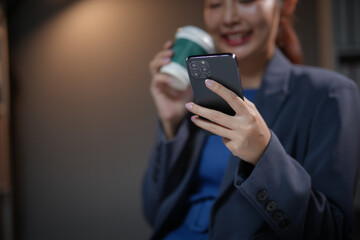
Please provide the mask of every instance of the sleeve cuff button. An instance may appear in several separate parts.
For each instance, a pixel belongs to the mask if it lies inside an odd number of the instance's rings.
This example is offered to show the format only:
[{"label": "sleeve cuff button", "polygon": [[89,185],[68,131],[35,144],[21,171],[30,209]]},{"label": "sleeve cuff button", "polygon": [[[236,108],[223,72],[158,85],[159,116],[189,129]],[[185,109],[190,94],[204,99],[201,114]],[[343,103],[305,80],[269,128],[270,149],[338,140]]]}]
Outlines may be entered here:
[{"label": "sleeve cuff button", "polygon": [[269,201],[266,205],[265,207],[268,212],[274,212],[272,211],[276,210],[277,206],[275,201]]},{"label": "sleeve cuff button", "polygon": [[282,211],[278,210],[274,212],[272,216],[275,221],[278,222],[279,222],[284,219],[284,215]]},{"label": "sleeve cuff button", "polygon": [[268,198],[268,194],[266,190],[262,190],[258,192],[257,196],[257,200],[261,202],[263,202],[267,200]]},{"label": "sleeve cuff button", "polygon": [[279,227],[283,229],[287,227],[290,223],[291,222],[287,219],[283,219],[281,222],[280,220]]}]

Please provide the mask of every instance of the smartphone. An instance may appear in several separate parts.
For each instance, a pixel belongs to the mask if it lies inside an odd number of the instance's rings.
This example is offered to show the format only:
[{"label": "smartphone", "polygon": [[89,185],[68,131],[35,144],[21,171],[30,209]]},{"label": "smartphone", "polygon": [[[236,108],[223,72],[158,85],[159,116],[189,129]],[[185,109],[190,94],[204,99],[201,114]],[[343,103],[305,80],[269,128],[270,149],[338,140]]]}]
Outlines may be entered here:
[{"label": "smartphone", "polygon": [[240,75],[235,54],[227,53],[218,53],[220,54],[199,55],[189,56],[186,60],[186,64],[191,86],[194,94],[194,102],[199,105],[210,109],[217,110],[230,115],[235,115],[235,112],[224,99],[219,96],[206,87],[205,82],[206,79],[210,79],[214,80],[235,93],[243,100],[243,93]]}]

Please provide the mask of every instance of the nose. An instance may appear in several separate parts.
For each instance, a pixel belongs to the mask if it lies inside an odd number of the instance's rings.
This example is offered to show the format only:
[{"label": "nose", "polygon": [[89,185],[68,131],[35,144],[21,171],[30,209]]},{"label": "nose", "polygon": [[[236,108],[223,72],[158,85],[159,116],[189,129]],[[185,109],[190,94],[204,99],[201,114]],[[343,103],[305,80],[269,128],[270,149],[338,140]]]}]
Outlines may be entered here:
[{"label": "nose", "polygon": [[225,25],[233,25],[239,21],[238,17],[237,10],[236,2],[233,0],[226,0],[225,3],[226,1],[225,7],[224,16],[223,20]]}]

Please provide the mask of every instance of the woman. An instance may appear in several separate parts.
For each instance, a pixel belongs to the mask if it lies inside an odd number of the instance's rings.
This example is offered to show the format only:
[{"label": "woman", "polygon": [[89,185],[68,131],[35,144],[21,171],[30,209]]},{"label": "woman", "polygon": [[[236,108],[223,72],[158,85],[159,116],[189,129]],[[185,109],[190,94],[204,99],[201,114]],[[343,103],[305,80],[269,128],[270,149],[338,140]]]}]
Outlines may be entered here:
[{"label": "woman", "polygon": [[157,109],[160,122],[157,139],[143,183],[144,211],[147,219],[154,229],[152,239],[351,239],[353,232],[353,197],[356,179],[360,140],[360,103],[358,91],[354,83],[344,77],[329,71],[291,64],[301,62],[300,49],[291,25],[291,20],[297,0],[204,0],[204,22],[207,30],[212,36],[219,52],[230,52],[236,54],[244,88],[245,102],[229,90],[212,80],[204,81],[207,87],[226,100],[237,114],[231,116],[193,104],[191,89],[180,92],[169,87],[171,77],[159,73],[160,67],[168,63],[172,55],[171,42],[166,43],[163,50],[149,63],[152,76],[151,92]]}]

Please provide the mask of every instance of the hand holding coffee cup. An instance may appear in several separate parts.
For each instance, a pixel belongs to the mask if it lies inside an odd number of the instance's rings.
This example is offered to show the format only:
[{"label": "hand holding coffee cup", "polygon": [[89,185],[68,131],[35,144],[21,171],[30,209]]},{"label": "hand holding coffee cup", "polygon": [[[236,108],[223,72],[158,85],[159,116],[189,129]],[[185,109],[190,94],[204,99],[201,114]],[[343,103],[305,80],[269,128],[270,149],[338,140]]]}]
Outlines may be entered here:
[{"label": "hand holding coffee cup", "polygon": [[213,41],[211,37],[208,33],[201,29],[197,27],[193,26],[185,26],[178,29],[175,36],[175,41],[173,47],[174,54],[172,58],[170,63],[161,67],[160,72],[168,74],[172,76],[174,80],[171,85],[174,88],[180,90],[185,90],[190,84],[185,61],[188,56],[193,55],[197,55],[210,54],[215,52],[215,46]]}]

